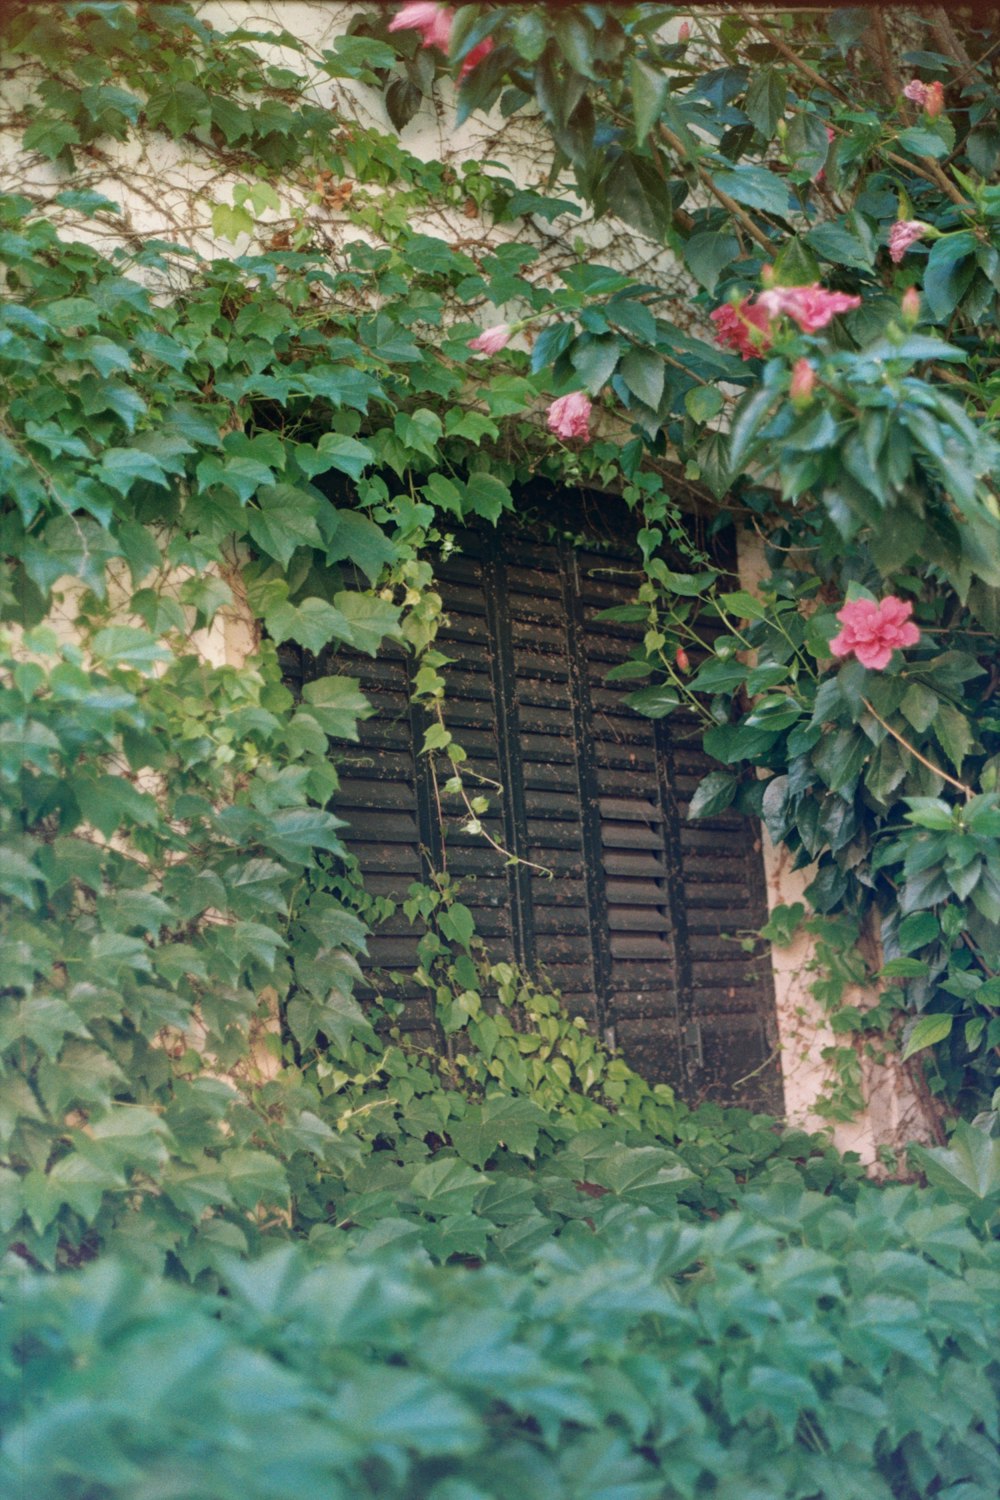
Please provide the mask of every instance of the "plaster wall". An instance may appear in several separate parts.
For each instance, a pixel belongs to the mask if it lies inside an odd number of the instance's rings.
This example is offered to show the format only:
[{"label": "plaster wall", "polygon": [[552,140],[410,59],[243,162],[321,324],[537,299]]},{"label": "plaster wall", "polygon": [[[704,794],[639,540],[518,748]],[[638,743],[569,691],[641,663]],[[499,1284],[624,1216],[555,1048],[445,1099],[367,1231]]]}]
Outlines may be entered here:
[{"label": "plaster wall", "polygon": [[[60,169],[21,148],[17,115],[34,86],[30,66],[19,67],[0,105],[0,173],[7,186],[43,203],[68,186],[101,191],[122,209],[86,220],[66,210],[62,234],[93,243],[104,252],[135,250],[156,238],[188,246],[207,257],[239,255],[260,245],[299,215],[335,263],[347,242],[365,236],[332,201],[319,201],[308,173],[292,174],[278,185],[281,206],[261,213],[253,234],[220,243],[211,229],[212,205],[233,203],[233,190],[243,179],[193,142],[174,143],[152,132],[122,143],[103,141],[70,179]],[[692,319],[688,274],[665,248],[616,221],[595,221],[583,205],[548,224],[536,217],[498,226],[467,213],[468,203],[428,209],[417,227],[477,254],[504,240],[530,240],[542,253],[527,273],[546,282],[580,259],[581,243],[624,271],[645,275],[676,296],[675,317]],[[522,188],[544,183],[549,165],[546,143],[529,118],[475,117],[456,130],[451,89],[439,89],[401,134],[402,145],[420,159],[452,165],[459,174],[465,162],[489,163]],[[825,1126],[815,1107],[829,1080],[821,1052],[838,1041],[808,987],[815,945],[803,935],[788,948],[773,950],[773,964],[787,1115],[791,1123],[811,1129]],[[362,6],[319,0],[208,0],[197,11],[219,31],[285,32],[306,43],[317,60]],[[867,1109],[856,1121],[834,1128],[835,1142],[873,1164],[880,1145],[898,1146],[930,1131],[912,1087],[899,1065],[876,1066],[865,1060]],[[313,100],[331,111],[332,129],[357,122],[394,135],[380,98],[356,82],[329,79],[317,66],[308,83]],[[211,663],[242,666],[257,644],[254,622],[241,603],[236,584],[233,604],[198,642]],[[803,899],[810,871],[792,871],[788,851],[774,848],[764,832],[763,853],[769,908]],[[302,70],[301,55],[276,41],[250,41],[267,59]],[[763,575],[762,549],[755,543],[743,546],[740,571],[748,588]],[[486,326],[503,311],[484,304],[480,311]],[[362,186],[354,195],[391,195],[393,190]],[[170,273],[164,273],[157,294],[171,296]]]}]

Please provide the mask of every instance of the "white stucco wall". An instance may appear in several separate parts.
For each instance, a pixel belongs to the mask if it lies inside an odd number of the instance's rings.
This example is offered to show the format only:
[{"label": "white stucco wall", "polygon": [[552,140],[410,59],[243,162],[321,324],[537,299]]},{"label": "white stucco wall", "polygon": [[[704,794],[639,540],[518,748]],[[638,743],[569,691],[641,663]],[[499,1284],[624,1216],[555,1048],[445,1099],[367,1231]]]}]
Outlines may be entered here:
[{"label": "white stucco wall", "polygon": [[[233,203],[232,190],[242,179],[191,142],[175,143],[153,133],[122,143],[103,141],[95,153],[82,158],[71,182],[60,169],[21,148],[18,114],[33,84],[29,65],[22,65],[0,104],[0,170],[7,186],[43,200],[68,186],[96,189],[121,206],[122,213],[86,220],[67,211],[62,232],[110,251],[118,246],[134,249],[155,237],[189,245],[205,257],[238,255],[260,243],[299,211],[334,262],[345,243],[365,236],[334,204],[316,201],[313,180],[301,171],[278,184],[281,207],[264,211],[254,235],[221,244],[211,233],[211,205]],[[496,226],[467,215],[462,205],[428,210],[417,227],[475,253],[503,240],[528,239],[543,251],[527,274],[546,282],[579,259],[578,239],[623,270],[639,272],[677,296],[676,320],[684,323],[691,285],[688,275],[667,250],[616,221],[595,222],[590,214]],[[545,139],[529,118],[476,117],[456,130],[451,89],[445,84],[402,132],[402,144],[417,157],[456,167],[470,161],[500,164],[518,186],[541,185],[545,180],[548,158]],[[790,948],[773,951],[773,967],[788,1120],[807,1129],[824,1126],[814,1106],[829,1082],[821,1051],[838,1040],[809,990],[809,965],[816,955],[813,942],[803,935]],[[198,14],[222,33],[235,29],[290,32],[318,53],[344,30],[352,14],[370,7],[319,0],[282,0],[262,4],[247,0],[207,0]],[[897,1146],[929,1132],[915,1096],[899,1066],[879,1068],[866,1061],[867,1112],[849,1125],[835,1127],[837,1145],[859,1151],[866,1163],[874,1163],[879,1145]],[[330,79],[317,70],[309,85],[314,101],[330,111],[332,129],[354,120],[394,134],[379,96],[354,82]],[[237,586],[235,604],[201,639],[200,645],[211,662],[241,665],[256,644],[253,624],[239,605]],[[802,899],[810,872],[792,871],[787,851],[774,849],[764,832],[763,855],[770,907]],[[761,576],[762,553],[746,547],[740,564],[748,588]],[[301,70],[301,59],[294,51],[255,41],[267,58]],[[497,321],[497,309],[482,307],[483,324]],[[356,196],[393,192],[362,185]],[[158,289],[169,297],[169,283]]]}]

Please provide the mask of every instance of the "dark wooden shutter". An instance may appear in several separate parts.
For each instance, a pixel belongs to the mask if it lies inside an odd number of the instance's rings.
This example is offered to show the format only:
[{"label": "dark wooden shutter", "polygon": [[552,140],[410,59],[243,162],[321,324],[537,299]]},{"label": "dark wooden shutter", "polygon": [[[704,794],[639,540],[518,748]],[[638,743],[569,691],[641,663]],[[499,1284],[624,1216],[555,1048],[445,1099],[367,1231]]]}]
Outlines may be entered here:
[{"label": "dark wooden shutter", "polygon": [[[426,759],[416,754],[425,724],[410,701],[410,668],[403,652],[387,652],[377,661],[344,655],[296,667],[310,674],[349,669],[379,712],[360,726],[360,747],[337,752],[341,778],[338,809],[351,825],[348,841],[372,892],[403,900],[409,883],[443,855],[495,959],[513,959],[561,992],[566,1007],[612,1043],[645,1077],[672,1083],[688,1098],[712,1097],[780,1109],[780,1073],[771,1055],[773,996],[767,955],[745,953],[739,941],[764,921],[757,828],[731,814],[690,823],[685,816],[693,789],[710,768],[695,721],[679,713],[655,722],[627,708],[628,683],[607,683],[607,671],[629,654],[643,627],[598,619],[609,606],[635,601],[635,555],[621,542],[582,547],[493,533],[464,535],[460,549],[436,569],[447,618],[437,645],[449,658],[446,722],[468,753],[467,769],[503,787],[483,821],[492,838],[527,862],[508,867],[483,838],[463,831],[462,808],[444,798],[440,810]],[[427,1003],[406,975],[416,968],[418,932],[397,912],[371,938],[372,983],[399,972],[408,1026],[430,1028]]]}]

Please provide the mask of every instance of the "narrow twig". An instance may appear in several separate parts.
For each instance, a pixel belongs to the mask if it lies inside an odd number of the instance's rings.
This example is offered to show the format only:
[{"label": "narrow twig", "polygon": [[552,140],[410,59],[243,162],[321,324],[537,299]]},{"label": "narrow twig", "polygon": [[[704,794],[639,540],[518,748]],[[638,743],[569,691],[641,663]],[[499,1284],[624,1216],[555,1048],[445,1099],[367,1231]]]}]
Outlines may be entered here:
[{"label": "narrow twig", "polygon": [[[744,228],[747,233],[766,251],[769,257],[773,252],[774,247],[768,237],[757,227],[749,216],[732,198],[716,185],[710,173],[699,161],[693,160],[700,179],[717,200]],[[661,136],[682,160],[690,159],[681,140],[665,125],[661,123],[659,129]]]},{"label": "narrow twig", "polygon": [[928,760],[880,715],[866,698],[862,697],[862,701],[865,707],[890,735],[916,758],[922,764],[940,778],[954,787],[970,799],[975,795],[972,789],[959,781]]}]

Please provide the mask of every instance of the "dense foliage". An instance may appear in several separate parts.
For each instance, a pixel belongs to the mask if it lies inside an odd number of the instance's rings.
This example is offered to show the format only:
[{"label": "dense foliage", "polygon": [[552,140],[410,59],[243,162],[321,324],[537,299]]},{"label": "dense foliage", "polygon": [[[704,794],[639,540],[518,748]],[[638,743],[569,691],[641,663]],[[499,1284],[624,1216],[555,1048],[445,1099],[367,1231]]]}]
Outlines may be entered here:
[{"label": "dense foliage", "polygon": [[[17,1270],[104,1261],[74,1277],[17,1282],[2,1354],[20,1410],[5,1460],[12,1483],[39,1496],[370,1494],[478,1500],[498,1492],[635,1500],[646,1494],[991,1496],[997,1491],[995,1218],[1000,1207],[995,1065],[1000,1043],[1000,682],[995,330],[1000,282],[1000,130],[989,34],[916,13],[696,16],[684,38],[665,7],[469,6],[416,18],[356,9],[347,31],[316,52],[287,32],[218,34],[187,5],[106,2],[18,7],[3,23],[17,166],[0,207],[0,483],[3,487],[0,667],[0,1233]],[[859,1050],[900,1045],[941,1097],[980,1119],[912,1160],[937,1188],[874,1190],[824,1146],[736,1111],[689,1110],[631,1073],[524,976],[491,960],[457,888],[439,871],[406,894],[441,1046],[422,1050],[398,1030],[392,1000],[361,1009],[354,994],[368,929],[392,904],[366,893],[341,841],[336,754],[372,710],[337,655],[397,643],[413,654],[428,755],[474,829],[485,805],[440,712],[448,687],[432,561],[460,526],[513,514],[527,479],[617,493],[636,515],[642,648],[622,669],[642,713],[693,709],[718,767],[696,793],[692,816],[735,806],[817,870],[808,897],[821,922],[817,990],[844,1039],[831,1115],[856,1109]],[[550,179],[522,188],[496,162],[429,163],[349,112],[350,89],[376,91],[401,131],[447,67],[460,76],[459,115],[537,116]],[[197,211],[159,238],[135,231],[132,147],[187,152]],[[710,527],[757,531],[771,570],[755,593],[733,587],[693,546],[681,500]],[[588,210],[618,216],[647,238],[649,274],[608,268],[574,234]],[[295,702],[277,663],[285,641],[333,663]],[[212,665],[235,617],[257,629],[244,665]],[[883,990],[874,1010],[846,1006],[844,990],[868,979]],[[778,910],[766,935],[781,943],[809,913]],[[162,1270],[202,1283],[198,1293],[155,1283]]]},{"label": "dense foliage", "polygon": [[[534,1191],[565,1217],[560,1231],[481,1269],[435,1268],[397,1224],[315,1255],[289,1246],[248,1264],[229,1263],[224,1300],[155,1282],[108,1259],[72,1278],[35,1278],[22,1285],[0,1329],[0,1362],[10,1374],[0,1405],[10,1429],[0,1468],[7,1490],[43,1500],[134,1500],[152,1494],[209,1500],[299,1500],[303,1494],[407,1500],[476,1500],[515,1495],[541,1500],[692,1500],[698,1496],[867,1500],[993,1500],[999,1475],[1000,1244],[979,1239],[955,1207],[911,1188],[864,1189],[855,1206],[791,1184],[746,1196],[739,1211],[696,1226],[677,1221],[670,1184],[620,1177],[614,1190],[573,1203],[570,1181],[542,1174]],[[512,1243],[531,1191],[525,1180],[495,1178],[489,1189]],[[472,1200],[477,1184],[456,1180],[451,1190]]]}]

